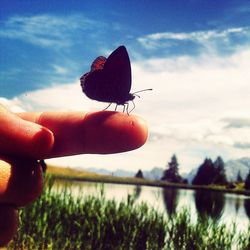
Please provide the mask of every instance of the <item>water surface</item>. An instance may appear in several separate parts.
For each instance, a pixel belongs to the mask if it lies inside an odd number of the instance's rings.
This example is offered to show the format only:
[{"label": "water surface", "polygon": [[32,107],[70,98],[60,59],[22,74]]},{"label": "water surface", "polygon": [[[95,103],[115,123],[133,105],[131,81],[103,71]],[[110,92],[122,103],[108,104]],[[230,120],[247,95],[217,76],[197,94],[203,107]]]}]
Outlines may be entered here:
[{"label": "water surface", "polygon": [[[154,208],[170,217],[184,209],[188,209],[190,211],[192,219],[193,220],[207,216],[221,223],[225,223],[230,226],[234,221],[237,226],[237,230],[246,230],[250,222],[250,197],[245,195],[231,194],[221,192],[200,190],[191,190],[171,188],[167,188],[144,186],[140,186],[120,184],[113,184],[107,183],[103,184],[91,182],[80,182],[74,181],[70,183],[73,195],[77,196],[79,195],[86,196],[88,195],[101,196],[104,191],[106,199],[114,199],[117,201],[125,201],[129,198],[134,198],[136,203],[146,202],[149,206]],[[65,183],[64,184],[60,184],[56,187],[58,192]]]}]

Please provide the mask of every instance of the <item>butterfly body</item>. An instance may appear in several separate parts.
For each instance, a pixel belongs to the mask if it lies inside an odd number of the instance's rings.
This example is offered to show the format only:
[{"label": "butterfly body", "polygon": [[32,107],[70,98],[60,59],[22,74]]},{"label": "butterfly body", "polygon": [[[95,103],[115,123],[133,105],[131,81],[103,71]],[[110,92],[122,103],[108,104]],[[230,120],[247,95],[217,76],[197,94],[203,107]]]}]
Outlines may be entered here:
[{"label": "butterfly body", "polygon": [[130,101],[136,97],[130,92],[131,86],[131,69],[129,57],[126,49],[124,46],[120,46],[114,51],[111,54],[107,59],[103,56],[97,57],[94,61],[91,66],[91,71],[85,74],[80,78],[82,90],[90,99],[92,99],[103,102],[114,103],[118,105],[123,105]]}]

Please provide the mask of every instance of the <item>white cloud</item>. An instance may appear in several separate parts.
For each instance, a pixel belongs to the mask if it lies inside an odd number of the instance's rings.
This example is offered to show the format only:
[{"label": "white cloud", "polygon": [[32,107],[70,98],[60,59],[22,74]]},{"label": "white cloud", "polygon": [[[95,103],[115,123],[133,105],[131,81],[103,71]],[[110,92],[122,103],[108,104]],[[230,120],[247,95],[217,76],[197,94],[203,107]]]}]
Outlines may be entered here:
[{"label": "white cloud", "polygon": [[222,38],[226,37],[231,34],[236,33],[242,33],[246,31],[248,29],[244,28],[231,28],[229,29],[220,31],[218,30],[199,31],[187,33],[183,32],[179,33],[166,32],[160,33],[151,34],[144,37],[137,39],[142,42],[146,40],[142,40],[144,39],[153,40],[155,41],[164,39],[169,40],[167,39],[178,40],[188,40],[199,41],[201,42],[208,39],[217,38]]},{"label": "white cloud", "polygon": [[56,74],[62,74],[63,75],[68,73],[68,69],[65,67],[61,67],[63,66],[53,64],[52,66],[54,69]]},{"label": "white cloud", "polygon": [[13,112],[23,112],[26,110],[22,108],[22,103],[20,103],[19,98],[10,99],[12,100],[2,97],[0,97],[0,101],[1,105],[5,106],[5,107]]},{"label": "white cloud", "polygon": [[86,98],[82,92],[80,85],[80,81],[76,80],[74,83],[66,84],[54,85],[47,88],[41,89],[35,91],[27,92],[19,96],[18,99],[22,105],[23,108],[27,111],[31,111],[56,110],[60,111],[81,110],[90,110],[91,101]]},{"label": "white cloud", "polygon": [[233,43],[232,37],[240,39],[244,38],[244,39],[250,41],[250,29],[247,27],[240,27],[236,28],[231,28],[223,30],[211,30],[203,31],[183,32],[179,33],[169,32],[155,33],[140,37],[136,40],[143,46],[148,49],[155,49],[163,47],[167,47],[176,46],[176,42],[185,42],[189,41],[194,43],[202,47],[210,50],[214,50],[217,46],[221,47],[222,46],[230,46],[231,42]]},{"label": "white cloud", "polygon": [[[176,153],[181,165],[181,170],[186,171],[190,168],[198,166],[206,156],[214,158],[219,154],[226,160],[230,158],[246,156],[250,154],[250,128],[249,124],[250,114],[249,110],[250,104],[250,49],[245,49],[226,57],[214,56],[204,54],[197,58],[183,57],[168,59],[152,59],[142,62],[138,61],[132,64],[133,74],[133,91],[149,88],[153,88],[152,92],[141,93],[141,98],[135,100],[136,108],[133,113],[141,115],[148,121],[151,135],[150,139],[146,145],[136,151],[110,156],[92,156],[88,155],[71,157],[60,159],[52,159],[53,163],[57,162],[66,165],[107,167],[111,169],[122,167],[126,169],[148,169],[154,166],[164,166],[174,152]],[[29,111],[56,110],[101,110],[106,107],[106,103],[100,103],[87,99],[81,91],[78,79],[73,84],[55,85],[45,89],[30,92],[7,101]]]},{"label": "white cloud", "polygon": [[12,39],[16,39],[24,41],[32,44],[37,46],[55,49],[68,47],[74,44],[76,41],[74,40],[72,35],[82,30],[86,30],[93,29],[97,25],[101,25],[97,22],[89,19],[82,15],[73,15],[57,16],[46,14],[41,15],[27,16],[13,16],[11,17],[3,23],[3,27],[0,31],[0,37],[4,37]]}]

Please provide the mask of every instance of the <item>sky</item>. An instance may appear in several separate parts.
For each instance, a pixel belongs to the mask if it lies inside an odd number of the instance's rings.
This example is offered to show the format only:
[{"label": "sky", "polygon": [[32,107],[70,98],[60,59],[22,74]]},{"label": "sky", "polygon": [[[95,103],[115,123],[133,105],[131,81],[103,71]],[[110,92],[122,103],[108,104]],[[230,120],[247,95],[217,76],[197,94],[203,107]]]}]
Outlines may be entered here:
[{"label": "sky", "polygon": [[[149,138],[144,146],[134,151],[113,155],[84,155],[51,159],[50,163],[72,167],[94,167],[112,170],[120,168],[127,170],[148,170],[154,167],[166,167],[172,155],[176,154],[179,164],[180,172],[188,172],[202,163],[205,157],[215,158],[220,155],[225,161],[250,156],[250,1],[230,0],[211,1],[207,0],[145,1],[102,1],[54,0],[34,1],[0,0],[0,102],[14,112],[25,111],[95,111],[102,110],[108,105],[88,99],[82,92],[79,80],[81,75],[89,71],[92,61],[99,55],[107,56],[120,45],[125,45],[130,56],[132,71],[132,92],[153,87],[153,91],[141,93],[141,98],[135,99],[136,107],[133,113],[142,117],[147,121],[149,129]],[[109,108],[114,111],[114,105]]]}]

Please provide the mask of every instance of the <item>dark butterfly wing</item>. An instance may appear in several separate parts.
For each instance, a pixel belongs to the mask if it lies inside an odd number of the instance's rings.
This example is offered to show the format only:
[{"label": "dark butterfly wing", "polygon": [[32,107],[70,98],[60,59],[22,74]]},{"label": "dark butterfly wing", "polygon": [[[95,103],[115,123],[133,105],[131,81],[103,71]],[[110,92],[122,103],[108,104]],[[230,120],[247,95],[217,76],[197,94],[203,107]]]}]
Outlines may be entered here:
[{"label": "dark butterfly wing", "polygon": [[107,100],[107,94],[104,88],[103,87],[103,70],[97,70],[85,74],[80,78],[82,90],[86,95],[88,97],[91,99],[104,102],[111,102]]},{"label": "dark butterfly wing", "polygon": [[126,46],[120,46],[108,57],[106,62],[104,66],[104,68],[107,74],[107,79],[108,77],[109,81],[108,85],[110,86],[110,90],[115,94],[112,95],[123,96],[129,94],[131,87],[131,68],[129,56],[125,47]]},{"label": "dark butterfly wing", "polygon": [[90,96],[88,94],[88,89],[91,88],[95,87],[95,84],[88,83],[89,81],[87,83],[87,77],[93,72],[97,70],[102,70],[106,61],[106,58],[102,56],[98,56],[93,62],[91,66],[91,71],[87,73],[86,73],[80,78],[81,86],[83,91],[89,98],[94,99],[96,99],[90,95],[92,94],[90,93],[89,92]]},{"label": "dark butterfly wing", "polygon": [[113,102],[119,104],[123,104],[130,100],[134,97],[129,93],[131,88],[131,69],[129,57],[126,49],[124,46],[120,46],[106,59],[103,57],[98,57],[93,63],[91,67],[91,72],[87,73],[81,77],[81,84],[83,92],[90,98],[98,101],[109,102]]}]

